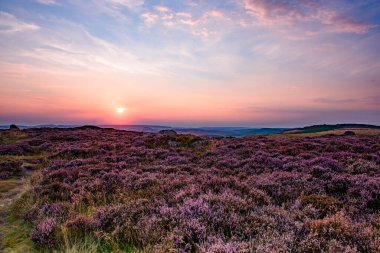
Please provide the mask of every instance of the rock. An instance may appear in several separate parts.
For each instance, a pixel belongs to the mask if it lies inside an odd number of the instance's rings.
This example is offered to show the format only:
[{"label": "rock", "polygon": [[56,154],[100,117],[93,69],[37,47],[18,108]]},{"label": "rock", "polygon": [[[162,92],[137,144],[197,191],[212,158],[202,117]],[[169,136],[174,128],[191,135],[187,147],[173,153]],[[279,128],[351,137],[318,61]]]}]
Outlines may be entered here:
[{"label": "rock", "polygon": [[11,124],[9,128],[11,130],[20,130],[18,126],[14,124]]},{"label": "rock", "polygon": [[354,136],[357,134],[353,131],[345,131],[343,134],[343,136]]},{"label": "rock", "polygon": [[159,131],[159,134],[163,134],[171,136],[177,135],[177,132],[173,130],[163,130]]}]

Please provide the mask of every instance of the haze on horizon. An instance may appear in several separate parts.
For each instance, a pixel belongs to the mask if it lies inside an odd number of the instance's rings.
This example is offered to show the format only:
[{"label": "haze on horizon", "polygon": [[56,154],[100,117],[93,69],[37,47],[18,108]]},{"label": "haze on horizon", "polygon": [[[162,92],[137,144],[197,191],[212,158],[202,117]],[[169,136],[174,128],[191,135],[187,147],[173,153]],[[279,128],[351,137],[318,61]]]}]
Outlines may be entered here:
[{"label": "haze on horizon", "polygon": [[179,126],[275,126],[282,127],[326,123],[357,123],[380,124],[380,2],[373,0],[354,1],[300,0],[275,1],[271,0],[193,0],[185,1],[163,0],[90,0],[86,1],[68,0],[1,0],[0,5],[0,124],[153,124]]}]

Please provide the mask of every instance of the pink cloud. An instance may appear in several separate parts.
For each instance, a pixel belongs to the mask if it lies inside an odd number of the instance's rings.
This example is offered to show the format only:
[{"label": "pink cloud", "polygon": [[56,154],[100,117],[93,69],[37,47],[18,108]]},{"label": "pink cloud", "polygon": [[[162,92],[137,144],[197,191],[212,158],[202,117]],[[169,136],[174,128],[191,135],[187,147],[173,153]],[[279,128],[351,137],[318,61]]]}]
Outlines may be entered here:
[{"label": "pink cloud", "polygon": [[247,12],[252,15],[256,17],[260,23],[267,25],[278,24],[291,24],[304,18],[304,14],[294,5],[289,2],[283,1],[277,1],[255,0],[244,0],[244,6]]},{"label": "pink cloud", "polygon": [[168,7],[164,6],[155,6],[155,9],[160,12],[169,12],[170,10]]},{"label": "pink cloud", "polygon": [[144,22],[149,25],[150,25],[154,23],[155,23],[158,18],[158,15],[151,13],[144,13],[140,16],[144,19]]},{"label": "pink cloud", "polygon": [[205,18],[211,17],[214,18],[225,18],[225,16],[221,11],[215,10],[211,10],[213,11],[206,12],[204,15]]},{"label": "pink cloud", "polygon": [[166,13],[164,15],[160,15],[160,18],[166,22],[164,22],[162,23],[166,26],[172,26],[170,27],[176,26],[180,26],[182,25],[189,26],[193,27],[199,25],[202,20],[200,19],[194,19],[190,13],[180,12],[172,14],[171,12],[170,14]]},{"label": "pink cloud", "polygon": [[192,34],[196,36],[200,37],[204,39],[208,39],[211,36],[216,34],[216,32],[209,31],[207,28],[203,28],[201,29],[200,29],[192,31]]},{"label": "pink cloud", "polygon": [[191,18],[191,14],[186,12],[178,12],[177,11],[176,16],[182,17]]},{"label": "pink cloud", "polygon": [[365,33],[372,28],[376,26],[374,25],[362,22],[355,20],[352,18],[342,15],[336,12],[336,11],[331,10],[329,11],[320,11],[316,13],[316,17],[321,23],[326,25],[329,26],[329,31],[333,32],[344,33]]},{"label": "pink cloud", "polygon": [[255,17],[260,24],[273,27],[278,26],[284,26],[295,25],[310,22],[318,22],[322,27],[322,31],[342,33],[364,33],[375,26],[374,25],[358,21],[335,10],[323,5],[322,2],[315,0],[308,1],[300,0],[276,1],[260,0],[244,0],[244,7],[249,14]]}]

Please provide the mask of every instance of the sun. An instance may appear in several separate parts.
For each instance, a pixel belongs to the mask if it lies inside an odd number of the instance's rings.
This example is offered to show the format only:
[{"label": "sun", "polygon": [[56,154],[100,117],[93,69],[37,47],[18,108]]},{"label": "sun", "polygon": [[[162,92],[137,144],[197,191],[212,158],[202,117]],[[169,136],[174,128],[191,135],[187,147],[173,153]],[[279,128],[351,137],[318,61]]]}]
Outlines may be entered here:
[{"label": "sun", "polygon": [[125,112],[125,108],[120,107],[116,109],[117,113],[119,114],[123,114]]}]

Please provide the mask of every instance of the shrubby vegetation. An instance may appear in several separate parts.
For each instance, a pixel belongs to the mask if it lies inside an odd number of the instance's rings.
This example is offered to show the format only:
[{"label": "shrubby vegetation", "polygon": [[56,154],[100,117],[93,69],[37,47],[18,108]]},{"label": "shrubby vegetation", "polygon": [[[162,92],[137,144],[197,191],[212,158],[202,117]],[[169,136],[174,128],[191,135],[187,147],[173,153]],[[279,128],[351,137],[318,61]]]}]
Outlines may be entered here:
[{"label": "shrubby vegetation", "polygon": [[34,180],[28,194],[30,201],[28,208],[19,209],[21,218],[31,227],[30,236],[38,249],[57,250],[71,243],[89,242],[94,246],[91,250],[113,251],[178,252],[380,252],[380,136],[332,136],[291,138],[278,137],[212,138],[183,135],[139,133],[104,129],[67,129],[24,130],[31,138],[22,142],[3,145],[0,150],[1,154],[18,153],[32,153],[37,149],[48,154],[48,164]]}]

